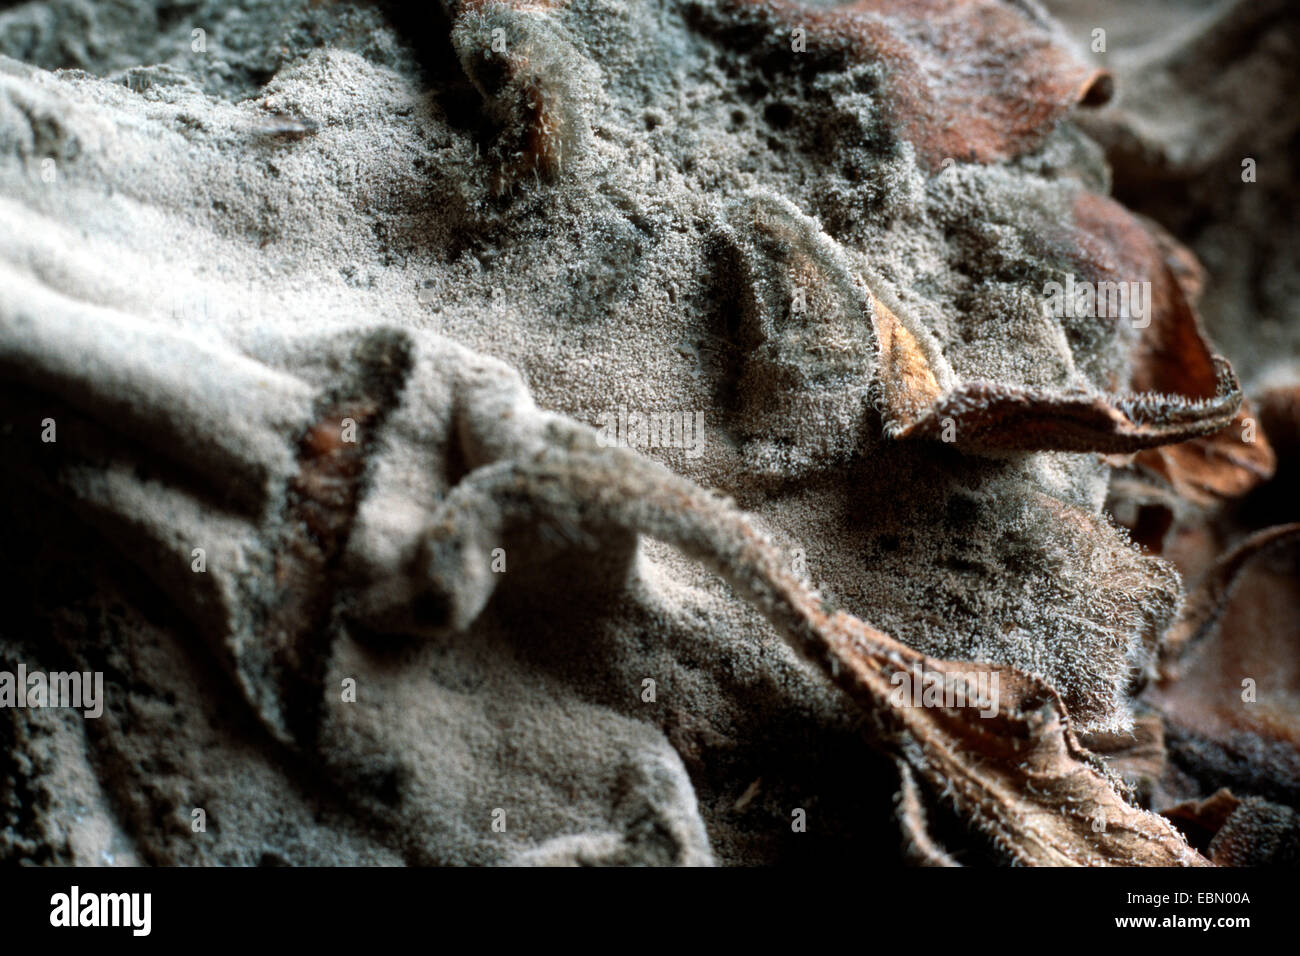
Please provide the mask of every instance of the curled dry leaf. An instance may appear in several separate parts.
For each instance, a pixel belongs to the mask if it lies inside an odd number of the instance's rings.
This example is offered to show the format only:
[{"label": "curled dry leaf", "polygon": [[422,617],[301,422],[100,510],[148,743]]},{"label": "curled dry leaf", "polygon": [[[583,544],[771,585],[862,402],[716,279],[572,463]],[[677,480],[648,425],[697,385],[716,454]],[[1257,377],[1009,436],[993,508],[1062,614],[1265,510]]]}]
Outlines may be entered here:
[{"label": "curled dry leaf", "polygon": [[1222,556],[1203,577],[1190,594],[1177,621],[1166,636],[1162,654],[1166,679],[1175,677],[1178,660],[1194,645],[1204,639],[1221,620],[1233,591],[1250,562],[1276,547],[1294,543],[1300,539],[1300,524],[1290,524],[1270,528],[1252,535]]},{"label": "curled dry leaf", "polygon": [[1109,100],[1113,84],[1108,74],[1078,59],[1056,26],[1030,6],[991,0],[862,0],[829,9],[791,0],[722,0],[723,25],[731,32],[746,24],[762,28],[769,42],[765,58],[774,63],[779,55],[792,68],[799,59],[879,63],[887,73],[884,89],[889,119],[901,137],[914,145],[921,160],[932,170],[942,169],[945,159],[986,163],[1004,160],[1033,149],[1061,116],[1079,102],[1097,106]]},{"label": "curled dry leaf", "polygon": [[[752,431],[778,437],[792,402],[819,401],[835,410],[848,407],[872,385],[886,436],[954,441],[958,435],[964,448],[1128,452],[1224,431],[1238,414],[1242,396],[1229,363],[1211,351],[1188,296],[1166,258],[1164,241],[1112,200],[1084,193],[1074,205],[1075,223],[1058,235],[1043,227],[1047,252],[1096,289],[1103,283],[1143,283],[1150,289],[1145,326],[1133,341],[1130,379],[1124,391],[1060,391],[987,381],[962,382],[945,360],[934,337],[886,292],[890,284],[875,275],[867,259],[844,248],[822,232],[816,222],[776,197],[757,196],[732,209],[730,240],[749,252],[737,260],[767,262],[767,273],[743,277],[742,343],[751,349],[742,392],[761,397],[768,407],[750,410]],[[1220,452],[1237,467],[1265,471],[1271,466],[1266,444]],[[844,439],[834,451],[840,458],[854,447],[863,409],[840,424]],[[1116,316],[1095,318],[1099,324],[1127,321]],[[1211,447],[1226,448],[1227,436]]]},{"label": "curled dry leaf", "polygon": [[[1135,472],[1169,488],[1182,499],[1205,507],[1223,499],[1238,498],[1273,476],[1277,461],[1265,429],[1260,428],[1248,401],[1244,401],[1235,418],[1220,431],[1174,444],[1143,450],[1133,457],[1131,465]],[[1205,283],[1204,270],[1191,252],[1158,225],[1143,219],[1189,309],[1198,302]],[[1188,340],[1158,349],[1143,349],[1137,357],[1144,381],[1164,380],[1174,389],[1199,387],[1186,370],[1198,368],[1198,363],[1182,364],[1189,351],[1195,356],[1198,344]],[[1197,327],[1184,318],[1182,328]],[[1199,375],[1205,376],[1204,364],[1199,364]],[[1184,381],[1168,381],[1178,375]]]},{"label": "curled dry leaf", "polygon": [[1300,524],[1290,524],[1255,533],[1223,556],[1195,588],[1167,641],[1161,681],[1146,690],[1142,698],[1164,717],[1171,754],[1200,779],[1277,799],[1293,799],[1300,786],[1300,724],[1296,717],[1300,687],[1297,648],[1300,637],[1300,597],[1295,588],[1295,545],[1300,542]]},{"label": "curled dry leaf", "polygon": [[1249,402],[1243,402],[1242,408],[1227,427],[1210,435],[1175,444],[1144,450],[1132,458],[1131,467],[1142,476],[1169,488],[1179,499],[1208,507],[1221,500],[1239,498],[1272,477],[1276,467],[1276,458],[1266,434],[1254,426],[1255,418]]}]

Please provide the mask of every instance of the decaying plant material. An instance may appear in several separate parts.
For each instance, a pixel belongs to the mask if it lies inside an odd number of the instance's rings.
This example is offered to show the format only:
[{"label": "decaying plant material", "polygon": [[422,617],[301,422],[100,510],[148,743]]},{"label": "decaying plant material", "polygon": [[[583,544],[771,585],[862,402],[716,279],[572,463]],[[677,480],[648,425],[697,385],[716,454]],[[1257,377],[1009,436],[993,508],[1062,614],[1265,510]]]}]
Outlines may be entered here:
[{"label": "decaying plant material", "polygon": [[[39,709],[3,714],[0,858],[40,862],[754,863],[845,856],[933,865],[1251,865],[1295,860],[1300,743],[1296,722],[1294,524],[1277,490],[1300,461],[1299,375],[1235,365],[1212,344],[1197,306],[1214,280],[1168,230],[1113,198],[1106,150],[1136,134],[1109,71],[1035,5],[978,0],[807,5],[789,0],[689,0],[667,3],[447,1],[426,20],[383,3],[257,4],[284,42],[241,60],[237,20],[201,3],[220,63],[139,41],[134,61],[93,42],[69,65],[31,3],[0,12],[0,51],[88,71],[55,73],[0,59],[0,369],[5,427],[6,570],[33,598],[0,638],[0,660],[106,672],[106,717],[83,728]],[[591,425],[629,415],[653,422],[703,410],[704,454],[622,435],[615,449]],[[1131,315],[1054,304],[1048,289],[1135,289]],[[248,135],[268,116],[293,118],[273,135]],[[136,35],[108,17],[90,33]]]}]

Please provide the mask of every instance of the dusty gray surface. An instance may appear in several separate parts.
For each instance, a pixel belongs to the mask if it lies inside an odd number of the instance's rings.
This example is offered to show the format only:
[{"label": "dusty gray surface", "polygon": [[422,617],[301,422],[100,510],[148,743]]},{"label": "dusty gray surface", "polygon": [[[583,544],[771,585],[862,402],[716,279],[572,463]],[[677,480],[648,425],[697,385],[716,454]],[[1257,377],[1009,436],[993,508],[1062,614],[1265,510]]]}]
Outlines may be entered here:
[{"label": "dusty gray surface", "polygon": [[[1127,683],[1145,665],[1181,591],[1171,567],[1140,555],[1111,523],[1063,524],[1044,498],[1100,516],[1109,473],[1096,455],[1040,453],[994,457],[886,440],[866,389],[874,368],[846,318],[847,346],[816,361],[796,329],[781,352],[748,355],[742,345],[770,315],[740,306],[766,278],[743,211],[763,203],[811,234],[917,319],[951,379],[1098,390],[1123,369],[1124,342],[1046,319],[1022,294],[1054,275],[1025,237],[1034,223],[1056,219],[1081,190],[1107,185],[1101,149],[1067,123],[1024,161],[930,176],[881,124],[871,68],[776,80],[702,36],[680,5],[609,1],[508,21],[550,56],[574,112],[562,175],[497,194],[489,143],[473,128],[478,96],[458,71],[443,21],[339,4],[19,4],[0,11],[0,52],[61,73],[0,60],[0,320],[9,380],[23,382],[23,355],[40,369],[25,384],[74,404],[92,432],[122,433],[185,467],[173,472],[142,450],[93,449],[85,462],[6,475],[8,570],[36,600],[5,629],[0,658],[104,668],[110,684],[107,717],[88,724],[9,714],[2,739],[16,751],[0,858],[40,862],[270,863],[757,862],[894,859],[890,768],[856,739],[857,716],[710,572],[648,539],[625,551],[508,549],[507,581],[468,632],[422,639],[375,635],[348,622],[348,596],[321,620],[317,737],[306,753],[283,744],[255,647],[264,630],[237,615],[275,573],[266,535],[295,467],[293,442],[334,389],[381,393],[383,372],[356,358],[374,329],[395,329],[394,398],[340,568],[340,593],[361,592],[410,559],[414,531],[461,476],[466,433],[483,463],[536,439],[550,412],[593,427],[610,411],[704,411],[704,454],[645,449],[673,471],[732,496],[782,542],[806,549],[808,573],[829,600],[933,656],[1013,663],[1054,683],[1086,727],[1125,727]],[[208,550],[214,582],[191,592],[187,564],[196,541]],[[271,115],[310,120],[312,130],[275,134]],[[356,704],[336,703],[341,680],[357,680]],[[791,811],[804,807],[816,824],[792,834]],[[190,832],[192,808],[207,809],[208,832]],[[193,27],[207,29],[208,53],[190,50]]]}]

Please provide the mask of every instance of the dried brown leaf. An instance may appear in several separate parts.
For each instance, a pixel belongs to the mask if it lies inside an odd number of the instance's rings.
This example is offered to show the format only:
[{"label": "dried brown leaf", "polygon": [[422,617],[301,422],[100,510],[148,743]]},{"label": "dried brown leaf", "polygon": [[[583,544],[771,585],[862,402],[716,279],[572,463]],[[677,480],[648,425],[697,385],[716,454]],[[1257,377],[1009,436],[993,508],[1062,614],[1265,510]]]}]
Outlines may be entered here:
[{"label": "dried brown leaf", "polygon": [[1247,402],[1227,427],[1210,435],[1171,445],[1141,451],[1133,459],[1131,467],[1167,484],[1174,494],[1187,501],[1203,506],[1210,506],[1221,500],[1239,498],[1273,477],[1276,467],[1276,458],[1265,433],[1252,427],[1254,416]]},{"label": "dried brown leaf", "polygon": [[1300,542],[1300,523],[1271,528],[1253,535],[1222,556],[1197,585],[1167,639],[1161,666],[1162,680],[1145,691],[1142,698],[1164,716],[1169,743],[1181,764],[1200,779],[1278,798],[1300,792],[1300,716],[1294,703],[1300,696],[1300,590],[1295,587],[1294,545]]},{"label": "dried brown leaf", "polygon": [[[996,0],[864,0],[828,9],[791,0],[724,0],[722,7],[737,22],[755,21],[777,36],[791,59],[801,56],[881,63],[888,74],[883,92],[889,118],[901,137],[914,145],[922,162],[937,171],[947,159],[987,163],[1010,158],[1035,148],[1054,124],[1078,102],[1097,106],[1109,100],[1113,84],[1108,74],[1078,59],[1054,24],[1030,7]],[[806,51],[791,49],[791,30],[805,30]]]}]

